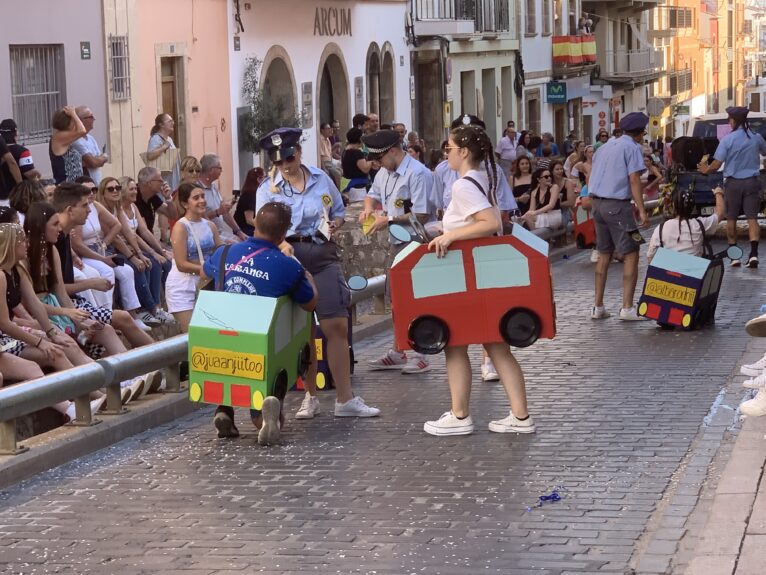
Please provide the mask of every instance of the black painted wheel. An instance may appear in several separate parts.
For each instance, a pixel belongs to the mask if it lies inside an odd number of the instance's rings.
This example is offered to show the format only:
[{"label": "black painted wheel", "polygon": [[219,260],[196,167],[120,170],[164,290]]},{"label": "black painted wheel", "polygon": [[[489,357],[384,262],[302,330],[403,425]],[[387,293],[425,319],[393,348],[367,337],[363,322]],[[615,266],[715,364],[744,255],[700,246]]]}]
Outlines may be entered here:
[{"label": "black painted wheel", "polygon": [[410,345],[416,352],[429,355],[437,354],[445,348],[449,340],[449,330],[446,324],[440,319],[433,316],[421,316],[413,321],[410,326],[408,332],[408,337]]},{"label": "black painted wheel", "polygon": [[288,386],[287,383],[287,373],[283,370],[276,375],[274,386],[273,395],[281,401],[283,401],[286,395]]},{"label": "black painted wheel", "polygon": [[538,338],[541,330],[540,321],[537,314],[527,309],[521,308],[517,308],[509,311],[502,317],[500,324],[500,333],[504,340],[511,346],[522,348],[532,345]]}]

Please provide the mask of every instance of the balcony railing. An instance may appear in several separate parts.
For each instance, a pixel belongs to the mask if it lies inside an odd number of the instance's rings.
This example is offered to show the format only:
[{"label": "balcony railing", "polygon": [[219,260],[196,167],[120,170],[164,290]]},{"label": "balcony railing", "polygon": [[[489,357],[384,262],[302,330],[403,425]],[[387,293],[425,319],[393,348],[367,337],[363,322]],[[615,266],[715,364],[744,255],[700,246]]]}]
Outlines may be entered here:
[{"label": "balcony railing", "polygon": [[595,37],[591,35],[570,35],[566,36],[553,36],[552,41],[553,59],[552,57],[554,72],[556,75],[571,72],[586,70],[595,66],[597,62],[596,46]]},{"label": "balcony railing", "polygon": [[509,4],[507,0],[416,0],[414,4],[415,8],[415,34],[419,36],[442,35],[457,35],[483,33],[501,33],[510,31]]},{"label": "balcony railing", "polygon": [[605,57],[601,62],[601,78],[627,79],[650,75],[659,72],[663,64],[662,51],[650,48],[649,49],[633,50],[627,50],[605,51]]}]

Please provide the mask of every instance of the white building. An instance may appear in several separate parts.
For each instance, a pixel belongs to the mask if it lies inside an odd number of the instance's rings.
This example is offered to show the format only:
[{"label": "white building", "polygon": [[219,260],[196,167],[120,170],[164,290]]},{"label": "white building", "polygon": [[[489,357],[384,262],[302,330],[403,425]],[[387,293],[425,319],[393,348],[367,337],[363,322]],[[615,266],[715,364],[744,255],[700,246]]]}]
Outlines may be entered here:
[{"label": "white building", "polygon": [[[307,3],[297,0],[261,3],[228,0],[233,17],[230,22],[230,86],[233,109],[244,105],[241,93],[243,74],[248,58],[255,57],[262,61],[260,85],[273,100],[301,111],[304,119],[303,159],[308,164],[317,165],[319,153],[318,133],[321,123],[339,121],[342,139],[351,125],[352,117],[358,113],[378,113],[381,123],[402,122],[411,130],[410,71],[410,54],[405,39],[405,21],[408,5],[405,1],[357,1]],[[259,160],[243,148],[237,130],[230,130],[233,146],[240,153],[234,159],[241,174]],[[242,28],[238,24],[236,15],[241,20]]]}]

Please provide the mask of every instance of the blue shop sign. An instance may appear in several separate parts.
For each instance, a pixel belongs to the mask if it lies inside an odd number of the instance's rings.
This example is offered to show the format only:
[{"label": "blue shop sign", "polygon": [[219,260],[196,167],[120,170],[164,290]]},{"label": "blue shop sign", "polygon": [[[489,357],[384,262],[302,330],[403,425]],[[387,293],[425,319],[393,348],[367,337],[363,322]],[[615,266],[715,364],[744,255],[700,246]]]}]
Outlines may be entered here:
[{"label": "blue shop sign", "polygon": [[550,104],[567,104],[567,87],[565,82],[552,81],[546,84],[546,101]]}]

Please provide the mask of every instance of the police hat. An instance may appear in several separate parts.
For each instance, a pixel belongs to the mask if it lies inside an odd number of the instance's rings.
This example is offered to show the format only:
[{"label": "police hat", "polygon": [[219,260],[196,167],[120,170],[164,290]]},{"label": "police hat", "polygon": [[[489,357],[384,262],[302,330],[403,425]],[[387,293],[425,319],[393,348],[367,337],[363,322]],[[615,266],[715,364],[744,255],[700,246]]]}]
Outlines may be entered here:
[{"label": "police hat", "polygon": [[450,128],[454,129],[464,125],[468,125],[478,127],[482,129],[486,130],[486,126],[484,122],[477,116],[468,114],[464,114],[456,118],[451,124]]},{"label": "police hat", "polygon": [[750,110],[746,107],[736,106],[728,107],[725,110],[728,116],[739,122],[745,121]]},{"label": "police hat", "polygon": [[374,158],[376,156],[381,156],[395,146],[398,146],[400,141],[398,133],[392,130],[380,130],[376,132],[362,136],[362,142],[367,146],[368,154]]},{"label": "police hat", "polygon": [[645,114],[641,112],[633,112],[624,116],[620,121],[620,128],[626,132],[639,132],[645,129],[649,121],[649,117]]},{"label": "police hat", "polygon": [[302,134],[301,128],[282,127],[274,130],[262,138],[259,142],[260,148],[268,153],[272,162],[281,161],[294,156]]}]

